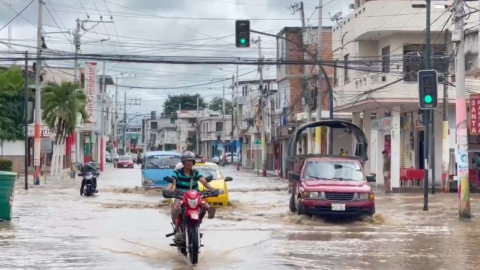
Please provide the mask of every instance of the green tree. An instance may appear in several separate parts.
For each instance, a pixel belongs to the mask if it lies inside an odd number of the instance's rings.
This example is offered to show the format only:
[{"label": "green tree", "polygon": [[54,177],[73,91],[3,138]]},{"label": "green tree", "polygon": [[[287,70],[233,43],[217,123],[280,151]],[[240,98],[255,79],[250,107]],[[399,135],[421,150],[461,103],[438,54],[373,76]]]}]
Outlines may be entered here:
[{"label": "green tree", "polygon": [[[223,103],[223,99],[219,97],[216,97],[211,100],[208,108],[213,111],[215,111],[221,113],[223,112],[223,107],[222,109]],[[231,114],[233,109],[233,105],[231,101],[225,99],[225,114]]]},{"label": "green tree", "polygon": [[[80,85],[69,82],[63,82],[59,85],[55,83],[49,83],[44,87],[42,95],[43,108],[42,115],[43,122],[56,134],[55,143],[56,146],[63,144],[67,135],[72,133],[75,129],[80,117],[82,121],[85,121],[88,117],[85,107],[87,101],[85,93],[80,89]],[[57,170],[56,166],[52,164],[52,175]],[[54,155],[52,163],[55,163],[57,154],[54,149]]]},{"label": "green tree", "polygon": [[22,140],[24,135],[24,121],[23,123],[24,115],[23,111],[24,95],[24,73],[18,66],[13,66],[6,70],[0,70],[0,145],[3,145],[3,142],[10,141]]},{"label": "green tree", "polygon": [[170,117],[171,113],[175,112],[179,109],[179,104],[181,104],[181,110],[197,110],[197,96],[199,99],[199,110],[206,109],[207,105],[203,98],[198,94],[181,94],[179,95],[168,95],[168,97],[164,104],[165,113],[166,117]]}]

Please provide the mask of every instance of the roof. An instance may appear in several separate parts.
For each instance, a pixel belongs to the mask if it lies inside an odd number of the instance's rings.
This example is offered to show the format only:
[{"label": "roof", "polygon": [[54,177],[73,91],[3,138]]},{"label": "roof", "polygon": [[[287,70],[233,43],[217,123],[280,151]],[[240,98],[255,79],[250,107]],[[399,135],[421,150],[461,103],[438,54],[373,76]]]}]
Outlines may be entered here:
[{"label": "roof", "polygon": [[181,157],[181,154],[177,153],[178,152],[168,151],[150,151],[145,153],[145,156],[160,155],[172,155],[176,156]]},{"label": "roof", "polygon": [[[280,36],[284,34],[285,32],[290,31],[302,31],[303,28],[301,27],[285,27],[276,35]],[[332,26],[324,26],[322,27],[324,31],[326,30],[330,30],[331,32]],[[318,29],[318,26],[314,26],[310,27],[313,29]]]}]

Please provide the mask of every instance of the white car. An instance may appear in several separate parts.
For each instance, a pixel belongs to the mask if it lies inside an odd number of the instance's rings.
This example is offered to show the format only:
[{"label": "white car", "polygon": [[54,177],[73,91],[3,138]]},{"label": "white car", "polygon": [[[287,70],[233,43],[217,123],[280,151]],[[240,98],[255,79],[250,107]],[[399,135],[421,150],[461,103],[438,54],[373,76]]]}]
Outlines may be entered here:
[{"label": "white car", "polygon": [[233,162],[232,159],[232,153],[227,153],[225,157],[225,158],[228,164],[229,163],[238,163],[239,161],[239,155],[237,153],[233,153]]}]

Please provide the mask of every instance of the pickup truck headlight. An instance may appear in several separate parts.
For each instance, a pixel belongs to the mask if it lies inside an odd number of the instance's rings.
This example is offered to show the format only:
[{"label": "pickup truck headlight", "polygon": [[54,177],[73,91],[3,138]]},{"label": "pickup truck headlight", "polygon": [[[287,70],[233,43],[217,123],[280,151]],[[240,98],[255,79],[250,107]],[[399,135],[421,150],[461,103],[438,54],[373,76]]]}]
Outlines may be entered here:
[{"label": "pickup truck headlight", "polygon": [[309,194],[309,198],[318,198],[319,197],[319,193],[317,192],[310,192]]},{"label": "pickup truck headlight", "polygon": [[366,201],[368,200],[372,201],[374,200],[374,196],[373,193],[358,193],[358,199],[361,200]]}]

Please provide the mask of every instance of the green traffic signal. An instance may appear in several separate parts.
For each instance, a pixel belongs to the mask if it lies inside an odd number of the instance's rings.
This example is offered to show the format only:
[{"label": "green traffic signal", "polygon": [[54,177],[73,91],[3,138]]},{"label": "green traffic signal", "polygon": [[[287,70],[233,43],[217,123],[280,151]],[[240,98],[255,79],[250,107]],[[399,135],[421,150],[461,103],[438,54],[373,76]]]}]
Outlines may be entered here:
[{"label": "green traffic signal", "polygon": [[240,42],[243,46],[246,42],[246,41],[243,37],[241,40],[240,38]]},{"label": "green traffic signal", "polygon": [[432,103],[433,99],[431,95],[425,95],[424,97],[424,101],[427,105],[428,104]]}]

